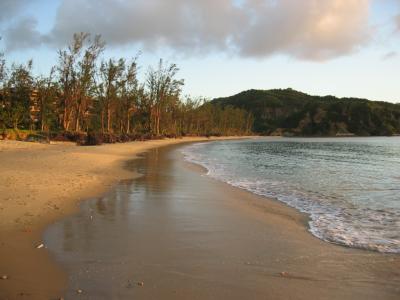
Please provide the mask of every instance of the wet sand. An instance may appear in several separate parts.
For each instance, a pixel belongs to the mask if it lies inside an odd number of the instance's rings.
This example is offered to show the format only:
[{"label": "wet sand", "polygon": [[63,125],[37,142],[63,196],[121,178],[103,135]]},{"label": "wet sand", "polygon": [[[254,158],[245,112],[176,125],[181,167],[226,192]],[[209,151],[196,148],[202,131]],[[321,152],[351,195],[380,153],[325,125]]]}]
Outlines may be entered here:
[{"label": "wet sand", "polygon": [[80,289],[79,299],[400,299],[400,256],[383,254],[347,248],[327,243],[317,239],[307,232],[307,217],[276,201],[257,196],[206,177],[200,167],[184,162],[178,149],[170,147],[151,151],[141,159],[132,161],[129,167],[144,176],[122,182],[103,197],[82,202],[79,212],[56,223],[47,229],[44,241],[56,259],[68,273],[66,299],[75,299]]},{"label": "wet sand", "polygon": [[78,210],[80,201],[92,197],[102,195],[120,180],[136,177],[134,173],[124,168],[126,161],[134,158],[138,154],[153,148],[178,143],[208,140],[204,138],[184,138],[99,146],[93,147],[78,147],[73,144],[64,143],[51,145],[12,141],[0,141],[0,299],[57,299],[65,288],[67,281],[67,277],[62,267],[55,263],[45,246],[39,249],[35,248],[42,243],[42,235],[45,227],[59,219]]}]

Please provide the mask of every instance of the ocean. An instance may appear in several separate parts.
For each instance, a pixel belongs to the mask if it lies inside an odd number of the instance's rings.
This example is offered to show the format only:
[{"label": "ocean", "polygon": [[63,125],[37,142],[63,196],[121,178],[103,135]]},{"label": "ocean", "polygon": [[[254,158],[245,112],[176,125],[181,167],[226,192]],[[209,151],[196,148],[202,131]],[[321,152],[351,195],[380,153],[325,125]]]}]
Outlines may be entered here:
[{"label": "ocean", "polygon": [[309,231],[322,240],[346,246],[389,253],[400,253],[400,137],[336,138],[275,138],[267,137],[258,139],[211,142],[194,144],[184,147],[182,151],[188,161],[201,165],[208,170],[207,175],[215,179],[262,196],[276,199],[310,216]]}]

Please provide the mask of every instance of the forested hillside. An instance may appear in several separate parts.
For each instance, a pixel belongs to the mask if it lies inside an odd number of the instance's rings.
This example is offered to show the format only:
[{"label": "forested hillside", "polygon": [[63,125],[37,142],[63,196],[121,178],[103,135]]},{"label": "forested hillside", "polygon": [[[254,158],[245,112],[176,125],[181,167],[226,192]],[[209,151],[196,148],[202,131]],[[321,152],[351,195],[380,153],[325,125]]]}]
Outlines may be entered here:
[{"label": "forested hillside", "polygon": [[339,98],[332,96],[319,97],[310,95],[290,89],[277,90],[249,90],[230,97],[214,99],[212,103],[221,107],[230,106],[246,110],[254,116],[253,131],[259,133],[268,135],[307,136],[341,136],[345,135],[376,136],[400,134],[400,104],[371,101],[365,99],[347,98]]}]

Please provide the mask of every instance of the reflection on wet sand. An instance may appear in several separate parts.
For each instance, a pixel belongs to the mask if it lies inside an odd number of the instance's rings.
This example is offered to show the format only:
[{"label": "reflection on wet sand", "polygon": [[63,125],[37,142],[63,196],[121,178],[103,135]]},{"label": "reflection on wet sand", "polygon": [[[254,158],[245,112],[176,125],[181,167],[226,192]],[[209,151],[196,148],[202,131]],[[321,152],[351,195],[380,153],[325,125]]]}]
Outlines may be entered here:
[{"label": "reflection on wet sand", "polygon": [[78,289],[82,290],[81,299],[131,299],[135,297],[146,299],[371,299],[398,299],[400,292],[400,259],[396,256],[384,255],[340,247],[325,243],[312,237],[303,226],[304,217],[282,205],[224,185],[202,176],[180,158],[179,152],[173,149],[158,149],[150,152],[127,166],[144,175],[134,180],[122,182],[102,198],[83,202],[80,212],[50,227],[46,234],[46,244],[69,274],[69,286],[66,297],[74,300]]}]

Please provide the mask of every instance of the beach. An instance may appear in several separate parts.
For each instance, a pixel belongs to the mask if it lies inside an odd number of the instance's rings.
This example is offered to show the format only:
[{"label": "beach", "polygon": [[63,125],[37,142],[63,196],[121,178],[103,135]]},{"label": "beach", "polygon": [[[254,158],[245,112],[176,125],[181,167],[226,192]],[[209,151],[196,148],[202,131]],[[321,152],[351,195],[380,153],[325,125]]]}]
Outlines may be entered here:
[{"label": "beach", "polygon": [[66,277],[62,269],[54,263],[45,247],[38,249],[42,242],[42,234],[45,227],[60,218],[77,211],[79,202],[88,198],[102,195],[120,180],[134,178],[135,174],[125,168],[125,162],[132,159],[138,154],[157,147],[179,143],[210,140],[206,138],[189,137],[181,139],[169,139],[119,144],[110,144],[93,147],[79,147],[72,143],[44,144],[13,141],[0,141],[0,275],[8,279],[0,280],[0,299],[12,299],[18,297],[25,297],[31,299],[58,298],[66,283]]},{"label": "beach", "polygon": [[[9,278],[0,282],[0,299],[57,299],[64,295],[71,300],[78,295],[83,299],[103,299],[136,297],[143,299],[398,299],[400,292],[400,256],[347,248],[324,242],[312,236],[307,230],[307,216],[276,201],[252,194],[206,177],[202,168],[184,161],[182,155],[176,147],[157,147],[184,142],[195,142],[201,139],[186,139],[145,142],[91,147],[77,147],[73,145],[46,145],[11,142],[1,142],[0,224],[1,228],[0,272]],[[145,156],[132,161],[136,155],[150,149]],[[45,247],[36,249],[42,242]],[[47,227],[44,241],[42,234]]]}]

